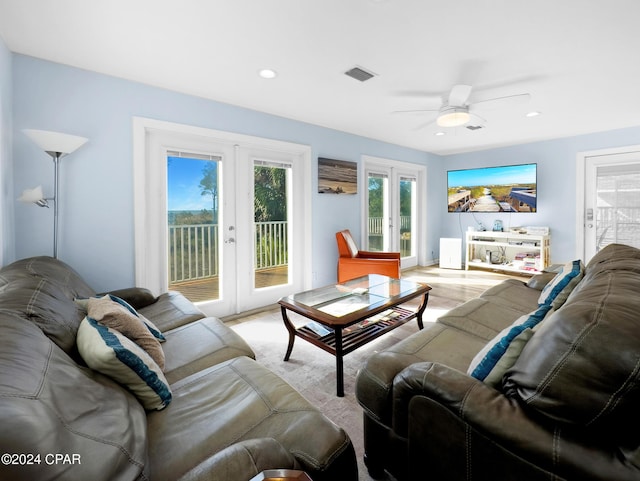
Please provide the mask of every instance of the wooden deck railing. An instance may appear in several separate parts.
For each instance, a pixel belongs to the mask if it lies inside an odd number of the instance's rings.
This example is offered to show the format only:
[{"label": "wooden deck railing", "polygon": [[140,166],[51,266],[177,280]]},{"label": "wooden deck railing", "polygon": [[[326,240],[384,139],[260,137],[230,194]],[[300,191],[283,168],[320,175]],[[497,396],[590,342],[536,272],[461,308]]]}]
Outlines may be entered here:
[{"label": "wooden deck railing", "polygon": [[[219,233],[217,224],[197,224],[195,225],[170,225],[168,236],[169,258],[169,280],[170,284],[174,283],[215,277],[219,275]],[[273,222],[255,222],[255,248],[254,267],[256,271],[288,265],[288,221],[275,221]],[[382,218],[369,217],[369,224],[370,245],[375,246],[375,241],[382,237]],[[401,233],[411,232],[411,218],[404,215],[401,219]],[[409,255],[410,238],[405,234],[402,238],[402,255]]]}]

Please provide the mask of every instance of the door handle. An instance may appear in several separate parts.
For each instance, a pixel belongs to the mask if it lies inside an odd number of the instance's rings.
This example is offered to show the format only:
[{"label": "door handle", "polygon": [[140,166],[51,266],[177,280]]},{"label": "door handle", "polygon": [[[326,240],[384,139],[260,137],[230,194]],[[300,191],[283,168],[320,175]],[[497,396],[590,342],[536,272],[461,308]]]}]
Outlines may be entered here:
[{"label": "door handle", "polygon": [[226,244],[235,243],[235,238],[231,237],[224,241]]}]

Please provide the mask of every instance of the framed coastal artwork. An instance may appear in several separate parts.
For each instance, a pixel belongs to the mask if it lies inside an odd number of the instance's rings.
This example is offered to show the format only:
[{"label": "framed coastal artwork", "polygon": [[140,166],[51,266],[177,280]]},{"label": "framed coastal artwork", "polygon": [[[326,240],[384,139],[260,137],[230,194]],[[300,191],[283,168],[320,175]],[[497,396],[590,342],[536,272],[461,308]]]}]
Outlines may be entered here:
[{"label": "framed coastal artwork", "polygon": [[325,194],[357,194],[357,163],[354,162],[318,157],[318,192]]}]

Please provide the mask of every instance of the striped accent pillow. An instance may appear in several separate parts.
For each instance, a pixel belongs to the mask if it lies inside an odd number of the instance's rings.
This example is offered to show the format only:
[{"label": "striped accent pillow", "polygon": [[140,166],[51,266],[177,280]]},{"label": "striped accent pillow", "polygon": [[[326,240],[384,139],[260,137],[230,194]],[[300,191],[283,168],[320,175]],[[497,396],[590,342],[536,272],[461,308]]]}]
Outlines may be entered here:
[{"label": "striped accent pillow", "polygon": [[467,371],[469,375],[496,387],[501,384],[503,374],[515,363],[527,342],[533,334],[532,329],[543,320],[552,307],[549,303],[540,306],[536,311],[520,317],[513,324],[502,331],[483,348],[473,359]]},{"label": "striped accent pillow", "polygon": [[79,326],[77,338],[77,345],[80,354],[89,367],[111,378],[130,390],[147,410],[162,410],[171,402],[172,394],[168,383],[162,371],[155,361],[139,346],[116,330],[107,327],[86,316]]},{"label": "striped accent pillow", "polygon": [[[156,327],[154,323],[139,313],[127,302],[125,300],[111,294],[107,294],[111,300],[121,305],[136,317],[138,317],[145,325],[151,334],[162,343],[167,340],[160,330]],[[78,306],[86,312],[88,311],[88,306],[89,298],[75,298],[74,301]],[[98,298],[96,295],[94,298]]]},{"label": "striped accent pillow", "polygon": [[548,304],[553,304],[554,309],[559,309],[566,300],[571,292],[584,275],[584,265],[579,259],[572,262],[566,263],[554,278],[542,290],[538,300],[539,305]]}]

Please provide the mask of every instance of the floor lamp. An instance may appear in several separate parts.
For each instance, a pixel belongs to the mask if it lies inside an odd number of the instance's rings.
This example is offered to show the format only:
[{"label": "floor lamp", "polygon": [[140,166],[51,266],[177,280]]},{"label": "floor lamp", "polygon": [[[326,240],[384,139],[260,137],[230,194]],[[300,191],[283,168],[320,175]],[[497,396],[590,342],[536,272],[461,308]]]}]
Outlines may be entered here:
[{"label": "floor lamp", "polygon": [[49,201],[53,201],[54,213],[53,250],[53,257],[57,259],[58,218],[59,196],[58,188],[59,186],[59,164],[62,157],[73,152],[86,143],[88,139],[81,137],[55,132],[39,130],[27,129],[22,131],[38,146],[52,157],[54,164],[54,192],[53,197],[44,198],[41,186],[23,191],[22,195],[18,200],[30,203],[34,203],[41,207],[49,207]]}]

